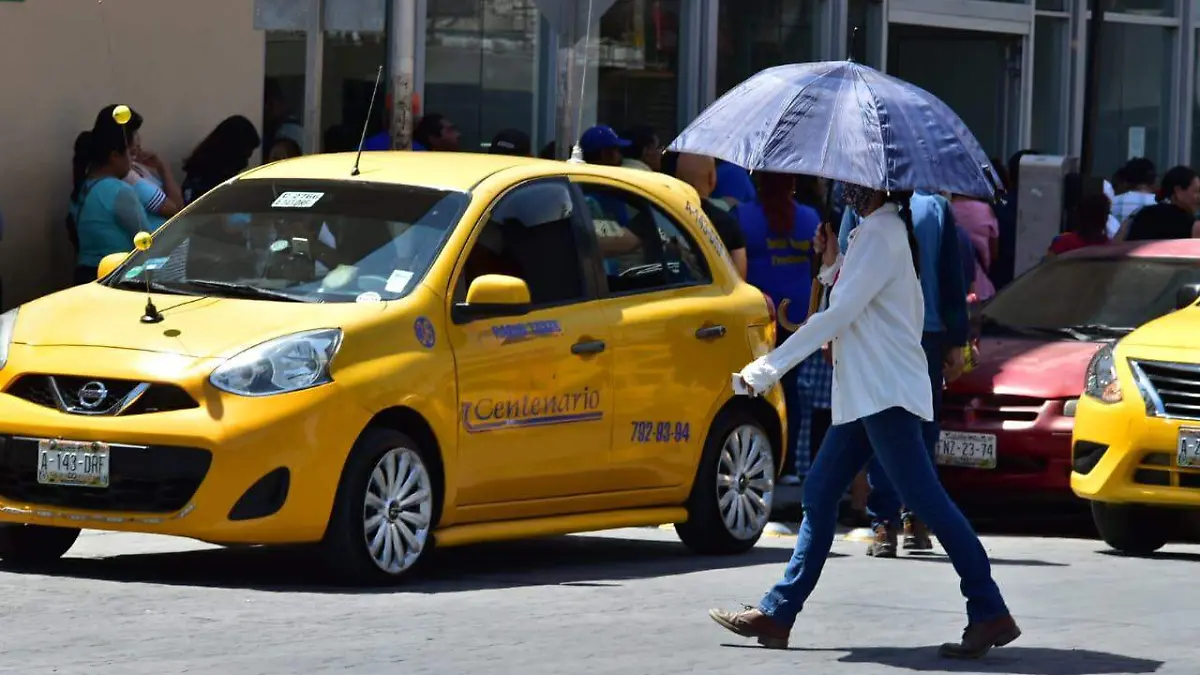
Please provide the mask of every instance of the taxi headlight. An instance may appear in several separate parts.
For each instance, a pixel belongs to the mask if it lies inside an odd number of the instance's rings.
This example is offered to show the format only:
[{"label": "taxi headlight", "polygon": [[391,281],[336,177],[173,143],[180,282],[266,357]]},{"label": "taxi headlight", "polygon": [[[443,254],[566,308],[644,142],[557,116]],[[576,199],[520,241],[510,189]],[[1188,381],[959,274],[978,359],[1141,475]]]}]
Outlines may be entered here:
[{"label": "taxi headlight", "polygon": [[1121,401],[1123,397],[1121,386],[1116,369],[1113,351],[1111,346],[1105,345],[1093,356],[1086,372],[1085,383],[1085,394],[1104,403],[1116,403]]},{"label": "taxi headlight", "polygon": [[251,348],[230,359],[214,370],[209,379],[213,386],[223,391],[242,396],[265,396],[302,390],[331,382],[330,365],[341,344],[343,332],[339,329],[322,329],[292,334],[271,340]]},{"label": "taxi headlight", "polygon": [[15,325],[19,308],[15,308],[0,315],[0,370],[6,365],[13,337]]}]

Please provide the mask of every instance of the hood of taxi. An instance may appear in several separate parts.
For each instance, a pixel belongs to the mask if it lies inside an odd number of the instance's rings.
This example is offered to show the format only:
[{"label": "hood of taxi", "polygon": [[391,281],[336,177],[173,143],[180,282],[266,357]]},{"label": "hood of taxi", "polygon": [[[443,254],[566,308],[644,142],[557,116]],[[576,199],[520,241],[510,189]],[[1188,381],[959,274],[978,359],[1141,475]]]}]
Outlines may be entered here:
[{"label": "hood of taxi", "polygon": [[1200,334],[1200,308],[1190,307],[1163,316],[1139,327],[1122,340],[1122,346],[1138,346],[1191,349],[1196,343],[1195,335]]},{"label": "hood of taxi", "polygon": [[1087,367],[1093,355],[1105,343],[1081,341],[1045,341],[1026,339],[984,337],[981,341],[978,367],[951,384],[949,388],[951,392],[967,394],[998,394],[1048,399],[1077,397],[1081,392]]},{"label": "hood of taxi", "polygon": [[37,299],[20,307],[13,337],[15,343],[33,346],[81,346],[104,347],[205,358],[227,358],[257,344],[276,337],[305,330],[341,327],[384,311],[385,303],[342,303],[312,304],[204,296],[154,294],[152,298],[165,320],[152,324],[141,324],[147,298],[146,294],[90,283]]}]

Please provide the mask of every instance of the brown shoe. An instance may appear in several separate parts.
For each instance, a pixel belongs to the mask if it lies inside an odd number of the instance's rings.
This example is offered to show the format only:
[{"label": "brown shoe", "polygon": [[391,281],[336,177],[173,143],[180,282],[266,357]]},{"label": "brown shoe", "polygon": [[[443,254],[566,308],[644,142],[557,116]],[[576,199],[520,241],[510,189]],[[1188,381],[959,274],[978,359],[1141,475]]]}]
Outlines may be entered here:
[{"label": "brown shoe", "polygon": [[928,527],[914,515],[910,514],[905,514],[903,518],[903,541],[902,546],[904,550],[932,550],[933,546]]},{"label": "brown shoe", "polygon": [[790,630],[780,625],[776,621],[759,610],[746,605],[743,612],[728,612],[723,610],[713,609],[709,611],[709,616],[724,628],[742,637],[755,638],[761,646],[771,649],[787,649]]},{"label": "brown shoe", "polygon": [[868,546],[866,555],[878,558],[893,558],[897,557],[897,544],[898,536],[896,530],[889,525],[880,524],[875,527],[874,532],[874,539]]},{"label": "brown shoe", "polygon": [[989,621],[969,624],[964,631],[961,642],[942,644],[938,654],[944,658],[965,659],[978,659],[983,657],[994,647],[1001,647],[1009,644],[1021,636],[1021,632],[1011,614]]}]

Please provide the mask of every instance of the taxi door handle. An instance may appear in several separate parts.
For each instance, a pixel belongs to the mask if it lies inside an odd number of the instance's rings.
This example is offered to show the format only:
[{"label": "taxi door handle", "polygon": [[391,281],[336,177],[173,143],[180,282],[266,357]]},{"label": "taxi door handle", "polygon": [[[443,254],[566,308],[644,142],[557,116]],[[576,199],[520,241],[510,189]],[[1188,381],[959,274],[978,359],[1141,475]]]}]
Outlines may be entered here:
[{"label": "taxi door handle", "polygon": [[572,345],[571,350],[573,354],[580,355],[588,355],[601,353],[605,350],[606,346],[605,342],[601,340],[582,340]]},{"label": "taxi door handle", "polygon": [[726,333],[726,328],[722,325],[712,325],[703,327],[696,330],[695,337],[702,340],[718,338],[724,337]]}]

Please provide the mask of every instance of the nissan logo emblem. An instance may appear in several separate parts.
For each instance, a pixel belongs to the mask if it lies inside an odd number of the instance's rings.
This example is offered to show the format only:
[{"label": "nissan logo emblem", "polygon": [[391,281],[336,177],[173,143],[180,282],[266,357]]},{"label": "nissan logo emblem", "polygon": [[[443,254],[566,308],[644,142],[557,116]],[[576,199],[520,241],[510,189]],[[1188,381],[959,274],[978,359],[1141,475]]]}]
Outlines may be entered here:
[{"label": "nissan logo emblem", "polygon": [[77,394],[79,405],[83,408],[90,410],[96,409],[108,398],[108,391],[106,387],[103,383],[96,381],[92,381],[83,385],[79,390]]}]

